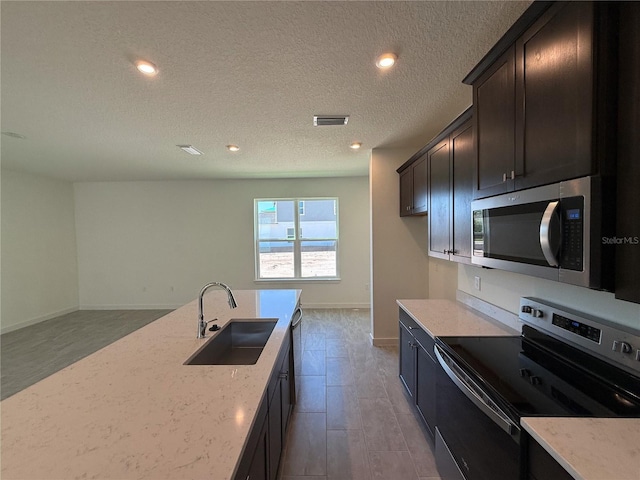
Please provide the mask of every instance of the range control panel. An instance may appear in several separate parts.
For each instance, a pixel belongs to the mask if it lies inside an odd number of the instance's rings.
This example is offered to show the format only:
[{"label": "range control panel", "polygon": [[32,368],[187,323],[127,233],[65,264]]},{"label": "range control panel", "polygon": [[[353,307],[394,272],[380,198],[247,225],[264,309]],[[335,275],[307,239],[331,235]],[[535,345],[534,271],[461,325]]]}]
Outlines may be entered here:
[{"label": "range control panel", "polygon": [[594,327],[576,320],[571,319],[553,312],[552,317],[552,324],[564,329],[577,335],[579,335],[592,341],[599,344],[601,339],[601,328]]},{"label": "range control panel", "polygon": [[575,310],[533,297],[521,297],[519,318],[525,323],[554,336],[587,350],[608,361],[614,363],[635,374],[640,373],[640,331],[625,327]]}]

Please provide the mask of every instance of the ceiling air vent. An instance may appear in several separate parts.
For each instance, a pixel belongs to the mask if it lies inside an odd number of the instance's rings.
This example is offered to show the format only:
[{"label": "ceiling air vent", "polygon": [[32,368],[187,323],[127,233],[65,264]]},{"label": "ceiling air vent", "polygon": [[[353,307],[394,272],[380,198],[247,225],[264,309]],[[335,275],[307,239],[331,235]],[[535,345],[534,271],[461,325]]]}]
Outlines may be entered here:
[{"label": "ceiling air vent", "polygon": [[341,125],[345,125],[348,123],[349,115],[314,115],[313,122],[314,126],[324,126]]}]

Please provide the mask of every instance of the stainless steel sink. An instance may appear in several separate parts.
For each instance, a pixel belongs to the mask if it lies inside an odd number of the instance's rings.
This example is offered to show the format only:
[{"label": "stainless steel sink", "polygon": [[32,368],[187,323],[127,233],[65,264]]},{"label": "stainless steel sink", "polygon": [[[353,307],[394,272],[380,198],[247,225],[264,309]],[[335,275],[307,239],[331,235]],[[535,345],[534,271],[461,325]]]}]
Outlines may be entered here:
[{"label": "stainless steel sink", "polygon": [[240,319],[232,319],[223,329],[216,333],[214,337],[197,350],[185,363],[185,365],[251,365],[256,363],[262,352],[277,322],[277,319],[246,320]]}]

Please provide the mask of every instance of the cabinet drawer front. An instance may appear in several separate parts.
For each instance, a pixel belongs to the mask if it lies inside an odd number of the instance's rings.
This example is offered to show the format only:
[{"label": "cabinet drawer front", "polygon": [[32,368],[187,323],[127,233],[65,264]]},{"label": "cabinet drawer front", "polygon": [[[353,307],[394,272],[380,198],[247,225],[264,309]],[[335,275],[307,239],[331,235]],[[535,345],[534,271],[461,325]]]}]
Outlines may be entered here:
[{"label": "cabinet drawer front", "polygon": [[403,309],[399,309],[399,314],[400,322],[409,330],[411,334],[424,350],[433,358],[433,354],[434,340],[428,333],[419,326],[417,322],[410,317]]}]

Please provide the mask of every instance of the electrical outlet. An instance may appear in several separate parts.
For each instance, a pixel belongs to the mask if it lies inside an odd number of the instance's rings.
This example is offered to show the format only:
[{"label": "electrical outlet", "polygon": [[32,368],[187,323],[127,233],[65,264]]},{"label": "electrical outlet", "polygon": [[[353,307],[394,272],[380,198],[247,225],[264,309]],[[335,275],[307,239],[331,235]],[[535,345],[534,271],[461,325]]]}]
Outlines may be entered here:
[{"label": "electrical outlet", "polygon": [[479,291],[481,290],[481,279],[479,276],[475,276],[474,279],[474,288]]}]

